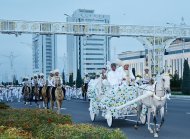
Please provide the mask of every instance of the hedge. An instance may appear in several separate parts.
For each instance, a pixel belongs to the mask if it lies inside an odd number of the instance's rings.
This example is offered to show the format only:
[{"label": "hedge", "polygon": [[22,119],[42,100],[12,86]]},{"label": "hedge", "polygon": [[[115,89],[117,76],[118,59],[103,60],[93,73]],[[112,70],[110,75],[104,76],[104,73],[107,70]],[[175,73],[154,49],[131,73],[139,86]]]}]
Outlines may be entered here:
[{"label": "hedge", "polygon": [[114,130],[105,128],[99,126],[95,126],[87,124],[73,124],[71,118],[71,116],[67,115],[59,115],[54,112],[50,110],[32,109],[5,109],[3,108],[8,108],[5,104],[1,104],[3,109],[0,109],[0,138],[34,138],[46,139],[51,138],[78,139],[126,139],[126,136],[118,129]]}]

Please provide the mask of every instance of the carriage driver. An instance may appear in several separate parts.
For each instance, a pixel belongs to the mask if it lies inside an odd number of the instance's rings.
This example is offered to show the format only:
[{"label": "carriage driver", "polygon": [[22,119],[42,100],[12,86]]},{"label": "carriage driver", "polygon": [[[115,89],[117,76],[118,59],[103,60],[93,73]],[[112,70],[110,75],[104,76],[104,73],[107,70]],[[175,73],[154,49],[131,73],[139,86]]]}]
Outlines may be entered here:
[{"label": "carriage driver", "polygon": [[55,91],[56,87],[61,86],[63,91],[62,82],[63,84],[61,76],[59,74],[59,70],[57,69],[55,70],[54,71],[54,76],[52,82],[53,87],[52,90],[52,99],[55,100]]},{"label": "carriage driver", "polygon": [[144,70],[143,83],[144,84],[153,84],[153,80],[149,71],[149,67],[145,67]]},{"label": "carriage driver", "polygon": [[42,73],[40,73],[40,79],[38,80],[39,88],[39,96],[42,100],[42,89],[45,85],[46,84],[46,80],[44,78],[44,74]]}]

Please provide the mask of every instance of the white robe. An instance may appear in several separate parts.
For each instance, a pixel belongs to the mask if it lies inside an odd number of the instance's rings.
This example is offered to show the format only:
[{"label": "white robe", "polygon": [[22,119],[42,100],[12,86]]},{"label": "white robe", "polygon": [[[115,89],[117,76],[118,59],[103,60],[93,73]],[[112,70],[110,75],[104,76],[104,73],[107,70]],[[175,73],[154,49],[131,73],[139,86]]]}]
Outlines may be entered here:
[{"label": "white robe", "polygon": [[134,80],[135,80],[135,76],[133,74],[131,69],[125,70],[123,69],[122,73],[121,74],[122,80],[125,78],[128,83],[129,85],[133,79]]},{"label": "white robe", "polygon": [[119,85],[120,83],[120,78],[118,72],[119,71],[110,71],[109,70],[107,79],[109,83],[109,84],[113,86],[114,85]]}]

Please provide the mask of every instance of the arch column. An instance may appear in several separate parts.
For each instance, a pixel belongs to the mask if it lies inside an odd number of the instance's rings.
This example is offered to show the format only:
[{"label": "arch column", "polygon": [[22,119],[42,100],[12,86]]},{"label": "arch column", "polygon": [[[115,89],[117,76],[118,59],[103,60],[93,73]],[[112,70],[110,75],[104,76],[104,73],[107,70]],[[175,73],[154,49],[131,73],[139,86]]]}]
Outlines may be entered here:
[{"label": "arch column", "polygon": [[152,37],[146,37],[148,38],[144,37],[137,37],[137,40],[141,42],[143,45],[145,49],[145,66],[148,66],[152,75],[156,75],[161,73],[164,69],[165,63],[164,59],[165,51],[175,39],[171,38]]}]

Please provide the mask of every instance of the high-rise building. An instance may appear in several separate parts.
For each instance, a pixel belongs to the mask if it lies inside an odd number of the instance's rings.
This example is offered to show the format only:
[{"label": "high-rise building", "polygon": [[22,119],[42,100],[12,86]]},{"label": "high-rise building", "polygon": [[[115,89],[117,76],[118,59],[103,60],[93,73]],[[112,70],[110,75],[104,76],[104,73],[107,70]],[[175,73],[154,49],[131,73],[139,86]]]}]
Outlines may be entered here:
[{"label": "high-rise building", "polygon": [[57,39],[56,35],[33,35],[32,41],[33,45],[33,73],[44,73],[44,76],[47,77],[48,77],[50,71],[55,69],[57,66]]},{"label": "high-rise building", "polygon": [[[105,67],[106,63],[106,62],[110,60],[110,39],[106,36],[94,36],[96,35],[90,36],[81,36],[67,35],[67,74],[73,73],[74,81],[76,78],[77,69],[80,69],[83,78],[85,74],[92,73],[100,72],[103,67]],[[95,14],[94,11],[95,10],[77,9],[72,15],[67,17],[67,22],[75,22],[96,23],[100,23],[109,24],[110,20],[110,16],[108,15]]]}]

